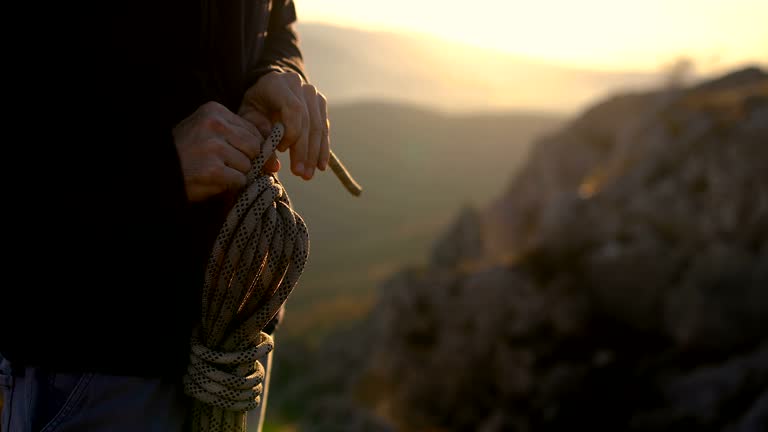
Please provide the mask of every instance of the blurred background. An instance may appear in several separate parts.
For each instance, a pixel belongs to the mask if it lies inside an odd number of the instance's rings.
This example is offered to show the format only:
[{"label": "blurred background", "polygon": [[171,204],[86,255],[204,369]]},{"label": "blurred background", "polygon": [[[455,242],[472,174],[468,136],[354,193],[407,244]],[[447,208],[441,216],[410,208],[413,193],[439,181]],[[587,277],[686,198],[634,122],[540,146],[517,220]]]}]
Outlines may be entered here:
[{"label": "blurred background", "polygon": [[298,28],[310,80],[329,98],[332,147],[365,190],[360,198],[349,196],[329,172],[307,183],[284,172],[281,176],[295,207],[308,223],[312,248],[306,270],[287,303],[286,316],[276,336],[275,362],[268,403],[266,431],[548,431],[585,429],[595,431],[768,431],[768,14],[768,2],[761,0],[645,0],[436,1],[297,0]]}]

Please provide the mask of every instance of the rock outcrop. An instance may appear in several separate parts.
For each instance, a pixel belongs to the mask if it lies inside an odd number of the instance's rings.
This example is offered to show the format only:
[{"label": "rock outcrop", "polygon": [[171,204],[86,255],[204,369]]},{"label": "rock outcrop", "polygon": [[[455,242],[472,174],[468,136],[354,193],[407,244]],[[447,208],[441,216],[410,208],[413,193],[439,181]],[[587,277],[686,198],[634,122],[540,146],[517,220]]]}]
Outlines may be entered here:
[{"label": "rock outcrop", "polygon": [[[351,412],[361,409],[398,431],[543,431],[556,430],[659,431],[665,430],[755,432],[768,430],[768,93],[768,75],[757,69],[747,69],[692,88],[619,96],[601,103],[536,145],[529,161],[496,203],[481,211],[466,210],[436,246],[428,268],[406,269],[382,285],[378,303],[369,321],[345,344],[359,356],[355,367],[340,372]],[[334,416],[345,404],[334,402]]]}]

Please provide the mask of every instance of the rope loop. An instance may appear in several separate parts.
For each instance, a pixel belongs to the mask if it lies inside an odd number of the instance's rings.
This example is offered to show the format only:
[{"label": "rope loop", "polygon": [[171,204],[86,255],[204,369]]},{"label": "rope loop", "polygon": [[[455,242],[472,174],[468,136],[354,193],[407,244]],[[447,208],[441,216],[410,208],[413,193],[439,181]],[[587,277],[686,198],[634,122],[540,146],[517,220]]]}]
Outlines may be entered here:
[{"label": "rope loop", "polygon": [[186,376],[184,378],[185,393],[202,403],[230,411],[241,412],[256,408],[259,404],[265,376],[265,371],[258,359],[263,358],[273,350],[274,344],[272,337],[264,332],[260,332],[260,343],[245,350],[230,352],[223,352],[210,349],[201,344],[196,334],[192,339],[192,350]]}]

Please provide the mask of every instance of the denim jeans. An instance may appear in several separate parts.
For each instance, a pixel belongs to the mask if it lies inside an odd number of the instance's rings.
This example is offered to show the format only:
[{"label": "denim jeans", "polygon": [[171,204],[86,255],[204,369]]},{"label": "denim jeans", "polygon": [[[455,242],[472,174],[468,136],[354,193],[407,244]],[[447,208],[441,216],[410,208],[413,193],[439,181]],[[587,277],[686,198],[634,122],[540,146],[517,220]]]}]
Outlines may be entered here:
[{"label": "denim jeans", "polygon": [[[62,373],[31,367],[23,368],[15,367],[0,356],[0,390],[3,396],[2,420],[0,424],[0,432],[132,432],[136,431],[157,432],[174,432],[187,430],[188,411],[192,400],[186,396],[180,383],[160,379],[109,375],[94,373]],[[266,375],[260,407],[248,413],[248,432],[261,432],[266,407],[272,358],[271,352],[265,359],[260,360],[265,368]]]}]

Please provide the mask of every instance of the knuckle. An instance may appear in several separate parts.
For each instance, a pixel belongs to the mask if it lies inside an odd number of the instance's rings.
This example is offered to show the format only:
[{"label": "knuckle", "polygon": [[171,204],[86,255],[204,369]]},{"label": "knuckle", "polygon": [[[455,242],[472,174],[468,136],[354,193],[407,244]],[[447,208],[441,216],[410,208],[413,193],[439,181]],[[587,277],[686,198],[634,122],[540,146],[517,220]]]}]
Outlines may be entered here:
[{"label": "knuckle", "polygon": [[204,120],[204,126],[210,130],[219,131],[225,128],[223,120],[217,116],[213,115],[209,115]]},{"label": "knuckle", "polygon": [[217,112],[222,108],[221,104],[217,102],[213,101],[208,101],[201,106],[202,111],[210,113]]},{"label": "knuckle", "polygon": [[290,71],[290,72],[285,73],[285,79],[290,83],[298,86],[302,85],[303,81],[300,75],[294,71]]},{"label": "knuckle", "polygon": [[215,139],[209,139],[204,142],[204,147],[208,153],[219,155],[224,149],[224,144],[222,141]]}]

